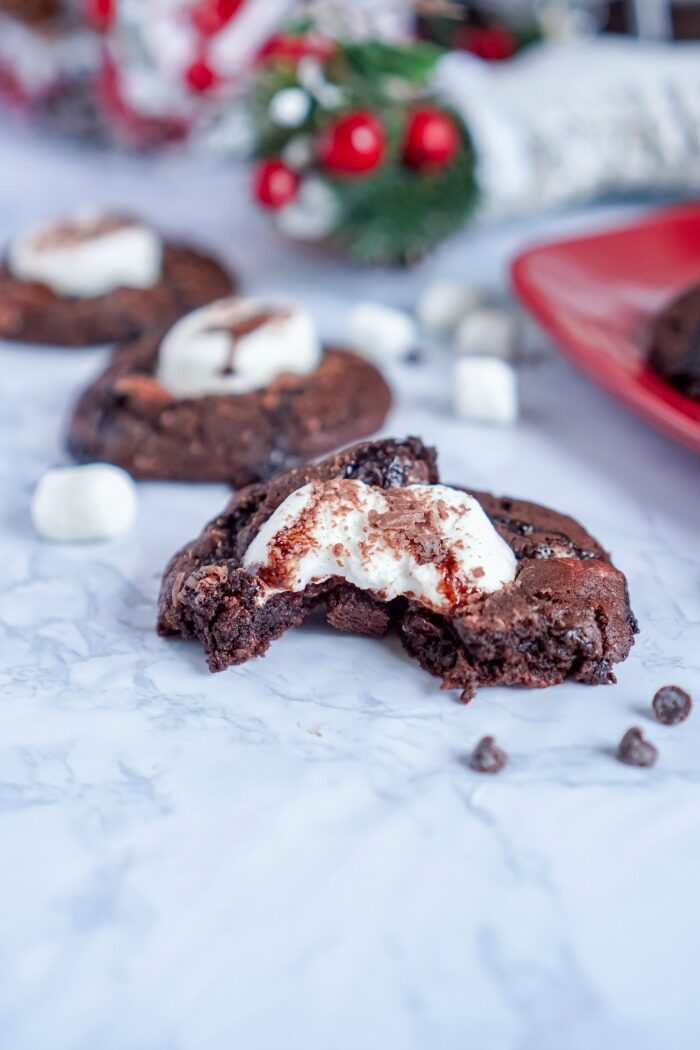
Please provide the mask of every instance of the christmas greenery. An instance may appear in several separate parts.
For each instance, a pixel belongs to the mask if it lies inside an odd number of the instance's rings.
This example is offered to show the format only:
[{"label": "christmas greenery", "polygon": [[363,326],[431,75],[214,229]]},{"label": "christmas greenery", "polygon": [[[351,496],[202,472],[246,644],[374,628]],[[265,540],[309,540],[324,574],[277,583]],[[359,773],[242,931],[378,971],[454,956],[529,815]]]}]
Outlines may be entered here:
[{"label": "christmas greenery", "polygon": [[[466,221],[476,201],[473,149],[467,132],[458,115],[430,93],[429,82],[442,51],[431,43],[415,42],[399,46],[376,40],[360,42],[323,41],[304,25],[294,36],[282,36],[261,65],[251,95],[260,172],[273,178],[257,196],[262,205],[275,210],[294,206],[294,196],[307,178],[321,179],[333,194],[338,207],[328,237],[363,263],[406,264],[416,261]],[[285,182],[279,175],[284,166],[291,169]],[[352,153],[356,142],[366,152]],[[276,199],[271,185],[283,190]],[[286,114],[285,103],[295,103]]]}]

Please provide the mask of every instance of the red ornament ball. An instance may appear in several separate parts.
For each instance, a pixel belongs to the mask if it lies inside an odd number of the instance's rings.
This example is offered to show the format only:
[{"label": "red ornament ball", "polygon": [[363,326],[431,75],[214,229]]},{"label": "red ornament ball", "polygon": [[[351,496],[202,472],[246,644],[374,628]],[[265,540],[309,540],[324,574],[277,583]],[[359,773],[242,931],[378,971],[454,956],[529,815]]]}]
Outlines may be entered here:
[{"label": "red ornament ball", "polygon": [[244,3],[244,0],[199,0],[191,14],[193,25],[200,35],[207,37],[213,36],[219,32],[232,20]]},{"label": "red ornament ball", "polygon": [[298,192],[300,179],[299,175],[281,161],[272,159],[261,161],[255,169],[253,183],[253,191],[256,201],[263,207],[269,210],[277,210],[288,204],[296,198]]},{"label": "red ornament ball", "polygon": [[268,39],[258,52],[257,61],[261,64],[280,62],[295,66],[305,57],[313,57],[322,63],[331,59],[337,51],[337,43],[314,30],[302,34],[277,33]]},{"label": "red ornament ball", "polygon": [[193,92],[200,93],[206,93],[217,85],[219,79],[217,75],[208,63],[205,58],[201,57],[193,62],[187,69],[185,73],[185,79],[189,87]]},{"label": "red ornament ball", "polygon": [[322,133],[319,145],[319,158],[323,167],[334,174],[352,177],[365,175],[377,168],[383,158],[386,147],[386,136],[383,126],[376,116],[368,111],[358,110],[337,119]]},{"label": "red ornament ball", "polygon": [[433,108],[424,108],[413,111],[409,119],[403,150],[403,160],[406,165],[417,170],[444,168],[453,158],[459,146],[459,133],[454,120],[441,110]]},{"label": "red ornament ball", "polygon": [[85,0],[85,9],[87,20],[92,27],[100,31],[108,29],[114,17],[114,0]]},{"label": "red ornament ball", "polygon": [[460,49],[465,50],[486,61],[502,61],[511,58],[517,50],[517,41],[511,32],[503,26],[494,25],[487,27],[472,26],[465,28],[459,32],[456,45]]}]

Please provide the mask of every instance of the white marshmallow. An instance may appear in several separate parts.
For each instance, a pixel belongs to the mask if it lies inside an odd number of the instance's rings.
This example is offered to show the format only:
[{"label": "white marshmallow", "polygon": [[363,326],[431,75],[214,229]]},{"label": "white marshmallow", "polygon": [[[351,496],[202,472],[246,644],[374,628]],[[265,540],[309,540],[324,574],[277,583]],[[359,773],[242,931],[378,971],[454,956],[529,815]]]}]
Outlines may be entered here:
[{"label": "white marshmallow", "polygon": [[246,551],[242,564],[250,573],[259,575],[263,583],[262,600],[280,591],[302,592],[306,586],[339,576],[363,590],[370,590],[385,600],[407,595],[438,611],[448,612],[471,592],[491,593],[514,579],[517,565],[514,553],[497,532],[475,497],[444,485],[413,485],[403,489],[385,490],[350,479],[337,479],[326,482],[312,482],[291,493],[267,520]]},{"label": "white marshmallow", "polygon": [[[229,298],[220,300],[187,315],[172,327],[160,344],[156,374],[158,380],[174,397],[185,398],[217,394],[241,394],[264,388],[282,373],[308,374],[317,368],[322,358],[322,348],[310,313],[297,307],[281,307],[276,310],[255,299]],[[271,316],[248,332],[234,337],[229,329],[267,313]]]},{"label": "white marshmallow", "polygon": [[454,364],[454,392],[456,413],[462,418],[470,421],[509,424],[516,420],[518,412],[518,397],[516,375],[511,365],[498,358],[470,356],[462,358]]},{"label": "white marshmallow", "polygon": [[310,112],[312,103],[310,95],[303,88],[295,87],[288,87],[280,90],[274,95],[270,101],[268,109],[268,115],[272,123],[282,128],[291,129],[301,126],[306,120]]},{"label": "white marshmallow", "polygon": [[418,341],[417,327],[412,317],[405,312],[373,301],[364,301],[357,304],[350,312],[348,320],[349,339],[353,347],[364,355],[375,360],[403,358],[416,348]]},{"label": "white marshmallow", "polygon": [[34,492],[31,504],[31,517],[37,532],[46,539],[58,542],[68,542],[106,540],[123,534],[131,527],[136,516],[137,506],[136,486],[130,476],[122,469],[109,464],[97,463],[83,466],[50,469],[40,480]]},{"label": "white marshmallow", "polygon": [[340,208],[337,196],[331,188],[321,179],[310,177],[301,181],[297,198],[276,213],[277,226],[283,234],[293,239],[308,241],[318,241],[330,235],[336,227]]},{"label": "white marshmallow", "polygon": [[14,276],[21,280],[43,283],[59,295],[82,298],[92,298],[106,294],[120,287],[144,289],[152,287],[159,280],[162,267],[162,242],[157,233],[146,225],[130,220],[124,220],[124,225],[111,229],[101,226],[113,216],[93,211],[85,211],[68,217],[56,223],[43,226],[13,240],[8,248],[8,266]]},{"label": "white marshmallow", "polygon": [[485,295],[479,289],[456,281],[443,280],[432,284],[425,289],[418,302],[417,313],[420,321],[429,331],[446,332],[452,331],[464,317],[483,303]]},{"label": "white marshmallow", "polygon": [[455,348],[458,353],[466,355],[493,356],[506,359],[514,357],[517,340],[517,324],[511,311],[494,307],[482,307],[467,315],[458,326],[455,336]]}]

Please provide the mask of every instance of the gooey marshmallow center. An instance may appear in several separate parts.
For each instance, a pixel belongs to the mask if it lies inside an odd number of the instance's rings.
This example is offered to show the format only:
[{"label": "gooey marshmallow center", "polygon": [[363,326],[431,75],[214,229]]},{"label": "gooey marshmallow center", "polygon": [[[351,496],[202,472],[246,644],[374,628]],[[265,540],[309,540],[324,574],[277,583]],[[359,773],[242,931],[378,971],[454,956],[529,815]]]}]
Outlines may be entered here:
[{"label": "gooey marshmallow center", "polygon": [[129,218],[93,211],[84,211],[52,224],[43,226],[13,240],[9,246],[7,261],[10,270],[17,279],[45,284],[58,295],[79,298],[94,298],[108,293],[120,287],[147,289],[159,282],[162,266],[162,243],[158,234],[148,226]]},{"label": "gooey marshmallow center", "polygon": [[283,373],[307,374],[315,370],[321,361],[322,349],[312,318],[306,311],[296,307],[271,308],[254,299],[231,298],[218,301],[191,313],[174,325],[163,339],[159,350],[156,378],[175,397],[183,398],[217,394],[241,394],[263,388]]},{"label": "gooey marshmallow center", "polygon": [[312,482],[291,493],[264,524],[244,554],[243,567],[263,582],[263,599],[284,591],[300,592],[310,585],[336,576],[387,601],[403,595],[446,615],[476,593],[493,593],[515,578],[516,564],[515,554],[498,533],[474,496],[443,485],[415,485],[385,490],[346,478],[323,482]]}]

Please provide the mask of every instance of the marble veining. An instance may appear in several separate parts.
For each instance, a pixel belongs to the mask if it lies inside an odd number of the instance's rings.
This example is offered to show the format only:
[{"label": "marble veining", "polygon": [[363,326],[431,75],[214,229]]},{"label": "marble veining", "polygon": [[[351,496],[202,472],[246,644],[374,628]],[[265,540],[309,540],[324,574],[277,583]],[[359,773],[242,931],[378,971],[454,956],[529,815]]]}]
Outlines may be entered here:
[{"label": "marble veining", "polygon": [[[531,334],[531,359],[522,371],[524,418],[512,431],[469,426],[450,417],[447,361],[440,347],[426,346],[424,363],[390,367],[399,397],[385,432],[418,433],[439,446],[444,479],[540,500],[580,517],[626,571],[642,634],[614,689],[566,685],[543,692],[493,689],[465,708],[406,658],[397,642],[340,637],[315,621],[281,639],[264,660],[211,677],[196,646],[159,639],[153,631],[154,607],[163,563],[224,504],[225,488],[141,484],[138,526],[131,536],[107,544],[49,545],[34,537],[27,514],[31,490],[45,467],[61,461],[66,407],[105,360],[106,349],[83,352],[0,346],[0,558],[0,812],[2,847],[0,910],[0,1045],[6,1050],[378,1050],[454,1050],[488,1046],[490,1050],[697,1050],[700,1019],[695,976],[700,929],[700,709],[680,728],[654,724],[648,704],[657,686],[674,681],[700,696],[699,461],[627,414]],[[475,230],[411,273],[371,273],[288,249],[247,206],[243,173],[182,157],[152,160],[108,157],[6,128],[0,132],[0,228],[7,236],[61,208],[87,204],[136,207],[171,231],[198,235],[237,264],[249,293],[297,298],[312,310],[327,337],[342,337],[345,314],[355,299],[381,293],[387,302],[409,306],[429,278],[462,274],[504,289],[509,254],[535,236],[608,220],[611,209]],[[619,766],[612,753],[625,728],[638,723],[661,750],[658,765],[648,772]],[[511,756],[507,771],[490,781],[472,772],[465,761],[477,738],[492,732]]]}]

